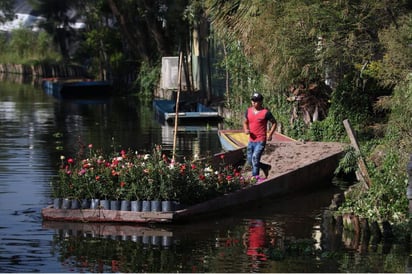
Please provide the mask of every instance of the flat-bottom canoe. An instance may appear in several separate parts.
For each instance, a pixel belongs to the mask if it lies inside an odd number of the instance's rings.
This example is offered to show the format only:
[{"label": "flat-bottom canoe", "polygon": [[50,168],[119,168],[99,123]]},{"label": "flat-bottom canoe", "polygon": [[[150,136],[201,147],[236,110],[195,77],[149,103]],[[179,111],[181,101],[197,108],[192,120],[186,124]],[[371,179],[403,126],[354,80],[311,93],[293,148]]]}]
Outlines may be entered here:
[{"label": "flat-bottom canoe", "polygon": [[[277,197],[303,191],[314,191],[320,187],[330,185],[336,169],[344,150],[344,144],[338,143],[310,142],[303,143],[299,142],[285,142],[281,143],[269,143],[261,160],[272,164],[272,170],[268,177],[259,183],[226,195],[182,209],[168,212],[140,212],[97,209],[57,209],[50,207],[42,209],[43,220],[60,221],[97,222],[143,223],[158,222],[156,223],[174,222],[194,219],[200,215],[216,213],[268,197]],[[226,163],[238,164],[244,162],[244,148],[225,152],[224,157]],[[220,158],[223,153],[219,153],[214,156]]]},{"label": "flat-bottom canoe", "polygon": [[[245,134],[243,130],[219,130],[218,133],[219,139],[222,147],[225,151],[229,151],[234,150],[241,148],[246,147],[248,142],[249,136]],[[272,137],[272,141],[269,142],[291,142],[296,140],[277,132],[275,132]]]}]

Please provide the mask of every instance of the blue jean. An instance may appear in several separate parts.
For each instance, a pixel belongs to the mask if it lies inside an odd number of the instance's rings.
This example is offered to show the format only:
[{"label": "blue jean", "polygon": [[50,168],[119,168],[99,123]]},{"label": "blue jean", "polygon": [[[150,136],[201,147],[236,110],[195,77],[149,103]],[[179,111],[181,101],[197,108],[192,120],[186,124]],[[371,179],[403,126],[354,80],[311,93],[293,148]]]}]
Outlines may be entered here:
[{"label": "blue jean", "polygon": [[264,165],[260,162],[261,158],[262,155],[265,148],[266,142],[249,142],[247,148],[247,163],[251,165],[252,167],[252,176],[256,176],[259,175],[260,170]]}]

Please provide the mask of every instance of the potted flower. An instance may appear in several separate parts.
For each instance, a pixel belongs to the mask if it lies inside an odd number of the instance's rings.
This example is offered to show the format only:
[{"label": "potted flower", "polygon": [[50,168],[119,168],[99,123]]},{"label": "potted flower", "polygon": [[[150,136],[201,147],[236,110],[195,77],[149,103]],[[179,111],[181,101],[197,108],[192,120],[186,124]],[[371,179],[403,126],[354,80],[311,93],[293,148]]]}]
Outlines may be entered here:
[{"label": "potted flower", "polygon": [[[74,160],[70,158],[66,161],[64,156],[60,156],[61,164],[58,173],[58,177],[52,182],[55,198],[61,199],[61,207],[65,209],[71,208],[71,201],[75,196],[75,189],[73,183],[75,183],[73,176],[73,172]],[[56,200],[56,209],[59,205],[59,202],[60,201]],[[58,195],[60,197],[55,197]]]},{"label": "potted flower", "polygon": [[131,210],[134,211],[141,211],[142,205],[142,190],[138,180],[135,180],[130,182],[130,192],[129,190],[131,205]]},{"label": "potted flower", "polygon": [[[135,200],[135,210],[139,210],[138,201],[145,201],[151,205],[146,211],[152,211],[152,204],[158,204],[162,201],[174,201],[186,205],[198,203],[245,187],[252,183],[244,178],[238,170],[224,163],[223,158],[220,163],[212,165],[205,161],[198,161],[194,162],[187,160],[181,163],[171,160],[163,154],[160,147],[156,146],[152,154],[140,154],[130,151],[124,151],[108,156],[93,150],[90,144],[88,156],[84,158],[80,152],[76,159],[61,157],[61,163],[58,175],[53,180],[51,184],[54,198],[80,199],[84,198],[106,200],[100,204],[105,208],[109,209],[108,200],[125,201]],[[158,210],[162,207],[169,210],[169,206],[154,206],[153,210]]]}]

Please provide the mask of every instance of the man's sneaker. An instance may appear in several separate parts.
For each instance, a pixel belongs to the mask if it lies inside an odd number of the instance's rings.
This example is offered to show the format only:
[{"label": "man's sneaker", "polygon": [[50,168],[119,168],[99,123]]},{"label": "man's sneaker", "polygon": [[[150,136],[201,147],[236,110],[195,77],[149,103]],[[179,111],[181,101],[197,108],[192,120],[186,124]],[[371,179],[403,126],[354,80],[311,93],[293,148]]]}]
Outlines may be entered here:
[{"label": "man's sneaker", "polygon": [[268,167],[262,168],[262,170],[265,176],[265,178],[268,178],[269,172],[271,168],[271,166],[270,165],[266,166]]},{"label": "man's sneaker", "polygon": [[263,178],[259,178],[261,177],[257,176],[255,177],[257,181],[256,184],[260,184],[262,182],[266,180]]}]

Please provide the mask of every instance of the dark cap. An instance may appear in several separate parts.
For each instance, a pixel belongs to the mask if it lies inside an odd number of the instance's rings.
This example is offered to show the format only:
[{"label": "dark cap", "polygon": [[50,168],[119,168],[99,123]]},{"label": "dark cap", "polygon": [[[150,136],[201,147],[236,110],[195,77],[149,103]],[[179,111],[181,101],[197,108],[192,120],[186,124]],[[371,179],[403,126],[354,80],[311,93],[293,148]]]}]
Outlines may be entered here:
[{"label": "dark cap", "polygon": [[255,92],[251,97],[251,100],[256,102],[260,101],[259,102],[263,101],[263,96],[259,93]]}]

